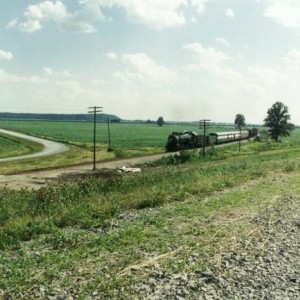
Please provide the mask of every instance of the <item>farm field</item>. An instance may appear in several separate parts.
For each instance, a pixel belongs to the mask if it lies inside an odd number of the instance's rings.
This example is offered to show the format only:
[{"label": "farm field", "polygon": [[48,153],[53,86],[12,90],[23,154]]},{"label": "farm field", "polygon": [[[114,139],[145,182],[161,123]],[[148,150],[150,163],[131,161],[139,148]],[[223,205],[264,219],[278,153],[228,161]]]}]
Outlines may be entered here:
[{"label": "farm field", "polygon": [[[93,146],[92,142],[93,128],[93,123],[71,122],[16,121],[2,121],[0,123],[0,128],[17,131],[24,133],[68,143],[71,150],[63,154],[52,156],[51,159],[45,158],[41,158],[29,161],[4,163],[0,164],[0,173],[4,174],[27,170],[74,164],[91,162],[93,154]],[[201,134],[202,130],[197,125],[193,126],[181,125],[167,125],[160,127],[154,124],[110,124],[111,134],[111,145],[114,150],[113,152],[107,152],[108,144],[108,139],[107,124],[101,123],[97,125],[97,140],[96,155],[97,161],[101,161],[119,158],[126,158],[141,155],[147,155],[157,153],[161,153],[165,151],[164,147],[168,136],[172,131],[179,131],[188,130],[195,131]],[[282,143],[272,146],[278,148],[286,147],[286,144],[295,145],[299,144],[300,136],[300,131],[298,127],[290,138],[284,138]],[[220,128],[211,126],[208,132],[234,130],[234,128],[229,126]],[[242,151],[251,153],[255,150],[246,148]],[[7,145],[3,149],[3,157],[7,155],[6,150]],[[261,148],[268,148],[268,144],[262,143]],[[233,152],[237,152],[237,147],[233,147]]]},{"label": "farm field", "polygon": [[[0,163],[0,173],[4,174],[24,170],[36,169],[57,166],[91,162],[93,154],[93,123],[73,122],[55,122],[33,121],[2,121],[0,123],[0,128],[19,132],[31,135],[68,143],[71,150],[61,155],[52,156],[51,159],[44,158],[40,158],[33,161],[12,162],[3,164]],[[117,158],[126,158],[141,155],[146,155],[164,152],[168,135],[173,131],[191,130],[202,133],[198,126],[176,125],[166,125],[160,128],[155,124],[120,124],[114,123],[110,124],[111,140],[111,146],[114,152],[107,152],[108,144],[108,129],[106,123],[99,123],[97,126],[97,142],[96,153],[97,161],[100,161]],[[212,126],[211,131],[216,130],[232,130],[232,128],[213,128]]]},{"label": "farm field", "polygon": [[[111,142],[112,148],[123,149],[137,149],[155,148],[163,151],[168,135],[173,131],[181,131],[185,130],[190,131],[202,132],[198,125],[165,125],[160,127],[155,124],[138,124],[116,123],[110,123]],[[52,139],[59,141],[75,143],[91,143],[93,140],[93,123],[73,122],[52,122],[30,121],[2,121],[0,123],[0,128],[17,131],[24,133]],[[97,123],[97,143],[108,145],[108,129],[106,123]],[[209,132],[227,130],[234,130],[231,126],[223,128],[213,127],[209,128]]]},{"label": "farm field", "polygon": [[[123,299],[144,299],[156,291],[162,300],[168,292],[174,300],[177,295],[193,296],[192,299],[200,299],[215,281],[202,279],[213,275],[223,253],[245,253],[236,246],[240,243],[254,239],[262,240],[263,229],[252,220],[266,220],[266,211],[275,223],[279,211],[281,218],[289,205],[295,205],[299,192],[300,148],[295,139],[294,142],[272,143],[249,143],[242,146],[242,153],[238,154],[236,146],[217,150],[204,160],[196,160],[192,151],[189,156],[185,153],[185,164],[178,161],[162,161],[143,169],[142,174],[101,176],[60,178],[57,183],[36,191],[10,191],[6,189],[0,191],[0,252],[0,271],[3,275],[0,279],[0,298],[33,299],[44,299],[50,297],[92,299],[97,296],[107,299],[118,299],[121,294]],[[221,288],[217,285],[221,299],[227,299]],[[222,275],[227,267],[220,265]],[[165,282],[171,287],[166,291]],[[262,257],[262,250],[256,249]],[[228,277],[222,277],[225,282]]]}]

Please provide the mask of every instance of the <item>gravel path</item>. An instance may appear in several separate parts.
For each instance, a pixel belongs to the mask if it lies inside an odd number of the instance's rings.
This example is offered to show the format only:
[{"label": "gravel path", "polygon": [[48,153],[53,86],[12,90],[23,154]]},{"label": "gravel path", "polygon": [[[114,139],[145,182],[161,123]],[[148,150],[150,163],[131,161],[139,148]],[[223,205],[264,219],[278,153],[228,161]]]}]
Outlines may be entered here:
[{"label": "gravel path", "polygon": [[[273,208],[267,210],[264,214],[252,219],[251,223],[256,225],[257,230],[248,240],[237,240],[233,248],[220,254],[218,262],[212,265],[210,269],[196,274],[185,273],[171,274],[166,273],[157,265],[144,271],[148,273],[148,281],[136,285],[125,291],[125,294],[129,293],[136,299],[176,299],[223,300],[245,299],[294,300],[300,299],[300,242],[299,238],[300,230],[300,197],[290,197],[282,200],[284,204],[283,209]],[[192,264],[197,263],[198,255],[192,255],[187,259]]]}]

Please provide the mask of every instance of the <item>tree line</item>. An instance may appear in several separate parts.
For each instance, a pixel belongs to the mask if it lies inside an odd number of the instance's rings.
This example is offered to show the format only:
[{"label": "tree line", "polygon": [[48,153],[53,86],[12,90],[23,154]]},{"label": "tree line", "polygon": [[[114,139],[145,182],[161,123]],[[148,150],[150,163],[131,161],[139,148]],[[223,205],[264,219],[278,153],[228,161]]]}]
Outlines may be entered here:
[{"label": "tree line", "polygon": [[[43,114],[35,113],[16,113],[4,112],[0,112],[0,119],[11,120],[23,120],[56,121],[91,121],[93,117],[89,114],[59,114],[47,113]],[[111,122],[120,122],[121,120],[120,118],[114,115],[110,114],[101,114],[101,113],[97,115],[97,121],[104,122],[108,120]]]},{"label": "tree line", "polygon": [[[288,107],[284,103],[277,101],[268,109],[266,118],[264,120],[264,126],[269,127],[268,131],[270,138],[277,142],[278,142],[280,137],[290,136],[291,132],[296,128],[293,123],[289,122],[290,118],[290,115],[288,111]],[[234,123],[236,127],[240,129],[244,126],[246,126],[244,114],[237,114]]]}]

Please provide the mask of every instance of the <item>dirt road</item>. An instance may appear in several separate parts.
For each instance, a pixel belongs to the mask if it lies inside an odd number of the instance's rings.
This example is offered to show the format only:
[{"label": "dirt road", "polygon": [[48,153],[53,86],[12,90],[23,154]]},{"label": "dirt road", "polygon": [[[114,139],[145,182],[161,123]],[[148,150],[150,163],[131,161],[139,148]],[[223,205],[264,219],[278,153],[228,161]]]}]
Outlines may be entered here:
[{"label": "dirt road", "polygon": [[165,153],[143,157],[139,157],[135,158],[118,160],[106,162],[101,162],[97,163],[95,172],[92,170],[93,164],[89,164],[78,166],[73,166],[51,170],[44,170],[21,174],[11,175],[0,175],[0,189],[5,187],[11,189],[19,190],[23,188],[27,188],[38,189],[46,185],[50,182],[62,175],[67,174],[75,174],[79,173],[88,174],[99,171],[101,169],[113,169],[120,168],[123,166],[127,166],[127,167],[136,165],[157,160],[162,157],[170,154]]},{"label": "dirt road", "polygon": [[[0,189],[6,187],[6,188],[19,190],[25,188],[29,188],[38,189],[46,185],[54,179],[64,174],[89,173],[93,173],[92,164],[85,164],[87,165],[74,166],[59,168],[51,170],[46,170],[27,172],[23,174],[9,175],[0,175]],[[61,143],[46,140],[11,131],[0,129],[0,133],[2,133],[30,140],[44,145],[43,151],[33,154],[15,157],[0,159],[0,162],[7,162],[11,161],[35,158],[61,153],[70,150],[67,146]],[[154,161],[168,154],[158,154],[145,157],[140,157],[129,159],[125,159],[106,162],[101,162],[97,163],[95,172],[99,171],[99,169],[113,169],[120,168],[123,166],[133,166],[137,164]]]},{"label": "dirt road", "polygon": [[19,133],[2,129],[0,129],[0,133],[2,133],[29,140],[43,145],[44,149],[40,152],[32,154],[14,157],[4,158],[0,159],[0,162],[6,162],[11,161],[28,159],[35,158],[52,155],[68,151],[69,149],[67,146],[61,143],[51,141]]}]

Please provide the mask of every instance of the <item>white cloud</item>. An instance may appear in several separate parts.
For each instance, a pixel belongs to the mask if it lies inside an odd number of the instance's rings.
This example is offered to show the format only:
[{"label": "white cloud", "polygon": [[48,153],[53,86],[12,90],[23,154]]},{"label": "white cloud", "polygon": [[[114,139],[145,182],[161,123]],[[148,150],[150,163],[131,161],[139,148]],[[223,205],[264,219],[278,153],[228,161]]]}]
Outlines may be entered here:
[{"label": "white cloud", "polygon": [[118,59],[117,55],[113,52],[110,52],[106,54],[106,57],[111,60],[117,60]]},{"label": "white cloud", "polygon": [[7,24],[6,28],[12,28],[16,27],[18,23],[18,19],[14,19],[12,20]]},{"label": "white cloud", "polygon": [[73,76],[73,75],[69,70],[65,69],[64,71],[63,69],[62,75],[63,77],[68,78]]},{"label": "white cloud", "polygon": [[300,28],[300,17],[299,19],[300,11],[300,2],[296,0],[269,0],[270,4],[267,7],[265,11],[265,16],[266,16],[272,19],[277,23],[282,25],[286,27],[295,28]]},{"label": "white cloud", "polygon": [[213,48],[209,47],[210,48],[205,48],[199,43],[190,43],[192,44],[187,44],[182,47],[185,51],[186,50],[193,52],[196,56],[197,60],[197,64],[193,65],[190,66],[190,69],[204,69],[210,72],[215,73],[220,73],[221,70],[222,72],[222,63],[223,63],[232,59],[231,58],[222,52],[218,51]]},{"label": "white cloud", "polygon": [[153,28],[160,29],[171,27],[175,27],[184,25],[188,22],[182,10],[183,7],[195,7],[197,12],[198,13],[202,13],[205,7],[205,0],[192,0],[188,1],[184,0],[159,0],[145,1],[129,0],[126,5],[123,0],[114,0],[126,9],[127,14],[130,20],[137,23],[141,23]]},{"label": "white cloud", "polygon": [[54,74],[53,70],[51,68],[47,67],[46,66],[43,70],[46,75],[49,76],[53,76]]},{"label": "white cloud", "polygon": [[47,76],[52,77],[57,76],[67,78],[72,77],[72,73],[68,70],[59,71],[55,71],[51,68],[49,67],[45,67],[44,69],[43,67],[44,74]]},{"label": "white cloud", "polygon": [[300,51],[299,51],[295,49],[291,49],[286,55],[283,59],[283,61],[285,65],[285,70],[283,71],[286,75],[287,73],[289,77],[288,81],[293,85],[298,87],[299,83],[300,71]]},{"label": "white cloud", "polygon": [[[24,13],[25,21],[21,22],[16,19],[11,20],[6,27],[11,28],[17,27],[22,31],[31,33],[42,29],[46,23],[54,23],[64,30],[69,30],[87,33],[95,32],[96,28],[94,24],[101,21],[109,20],[110,18],[104,15],[102,10],[117,8],[124,12],[128,20],[134,23],[143,24],[156,29],[161,29],[185,25],[187,23],[187,19],[184,13],[184,8],[196,9],[196,13],[200,14],[204,11],[206,0],[153,0],[149,1],[133,0],[79,0],[80,9],[72,13],[68,12],[66,7],[63,2],[59,0],[55,1],[48,0],[34,5],[29,5]],[[192,21],[194,18],[190,18]]]},{"label": "white cloud", "polygon": [[95,1],[81,0],[79,2],[81,9],[75,13],[69,14],[61,21],[59,25],[60,25],[62,29],[86,33],[91,33],[97,31],[94,24],[100,21],[104,21],[108,19],[103,15],[103,14],[99,5]]},{"label": "white cloud", "polygon": [[192,0],[191,3],[191,5],[196,6],[198,13],[202,13],[204,11],[205,7],[204,2],[205,4],[206,0]]},{"label": "white cloud", "polygon": [[222,38],[216,38],[216,42],[224,45],[229,48],[232,46],[230,44],[226,39]]},{"label": "white cloud", "polygon": [[4,82],[19,83],[26,83],[37,84],[41,84],[46,82],[45,80],[38,77],[39,76],[34,76],[26,77],[8,73],[1,69],[0,70],[0,82]]},{"label": "white cloud", "polygon": [[[154,0],[150,1],[130,0],[109,0],[111,1],[103,0],[98,0],[101,6],[113,8],[114,6],[125,10],[128,19],[135,23],[140,23],[158,29],[177,26],[181,26],[185,24],[186,20],[183,14],[180,10],[181,7],[187,3],[186,0]],[[199,9],[199,2],[197,6]]]},{"label": "white cloud", "polygon": [[[28,32],[32,32],[40,30],[42,27],[42,23],[51,21],[58,22],[67,16],[67,12],[64,4],[60,1],[53,2],[48,0],[35,5],[29,5],[26,10],[24,14],[26,21],[18,24],[21,31]],[[10,24],[16,26],[16,21],[12,20]]]},{"label": "white cloud", "polygon": [[0,50],[0,60],[11,60],[13,58],[13,54],[11,52],[7,52],[3,50]]},{"label": "white cloud", "polygon": [[135,54],[127,54],[122,56],[122,59],[130,65],[131,69],[127,74],[130,77],[136,77],[141,78],[152,79],[158,81],[168,81],[176,79],[176,74],[167,68],[163,66],[159,65],[154,61],[149,58],[146,54],[142,53]]},{"label": "white cloud", "polygon": [[102,95],[97,91],[85,87],[79,82],[75,80],[65,80],[61,81],[56,81],[57,86],[61,88],[61,94],[62,98],[66,99],[69,101],[73,99],[81,99],[83,98],[87,100],[95,101],[99,101]]},{"label": "white cloud", "polygon": [[54,23],[64,30],[69,30],[88,33],[97,31],[92,24],[105,19],[98,4],[87,1],[80,1],[80,10],[70,14],[62,1],[55,1],[55,2],[47,0],[34,5],[29,5],[24,13],[25,21],[20,23],[17,19],[14,19],[7,24],[7,28],[11,28],[18,27],[21,31],[31,33],[42,29],[46,23]]},{"label": "white cloud", "polygon": [[234,18],[235,16],[235,14],[233,10],[234,9],[228,8],[225,10],[225,15],[230,18]]}]

